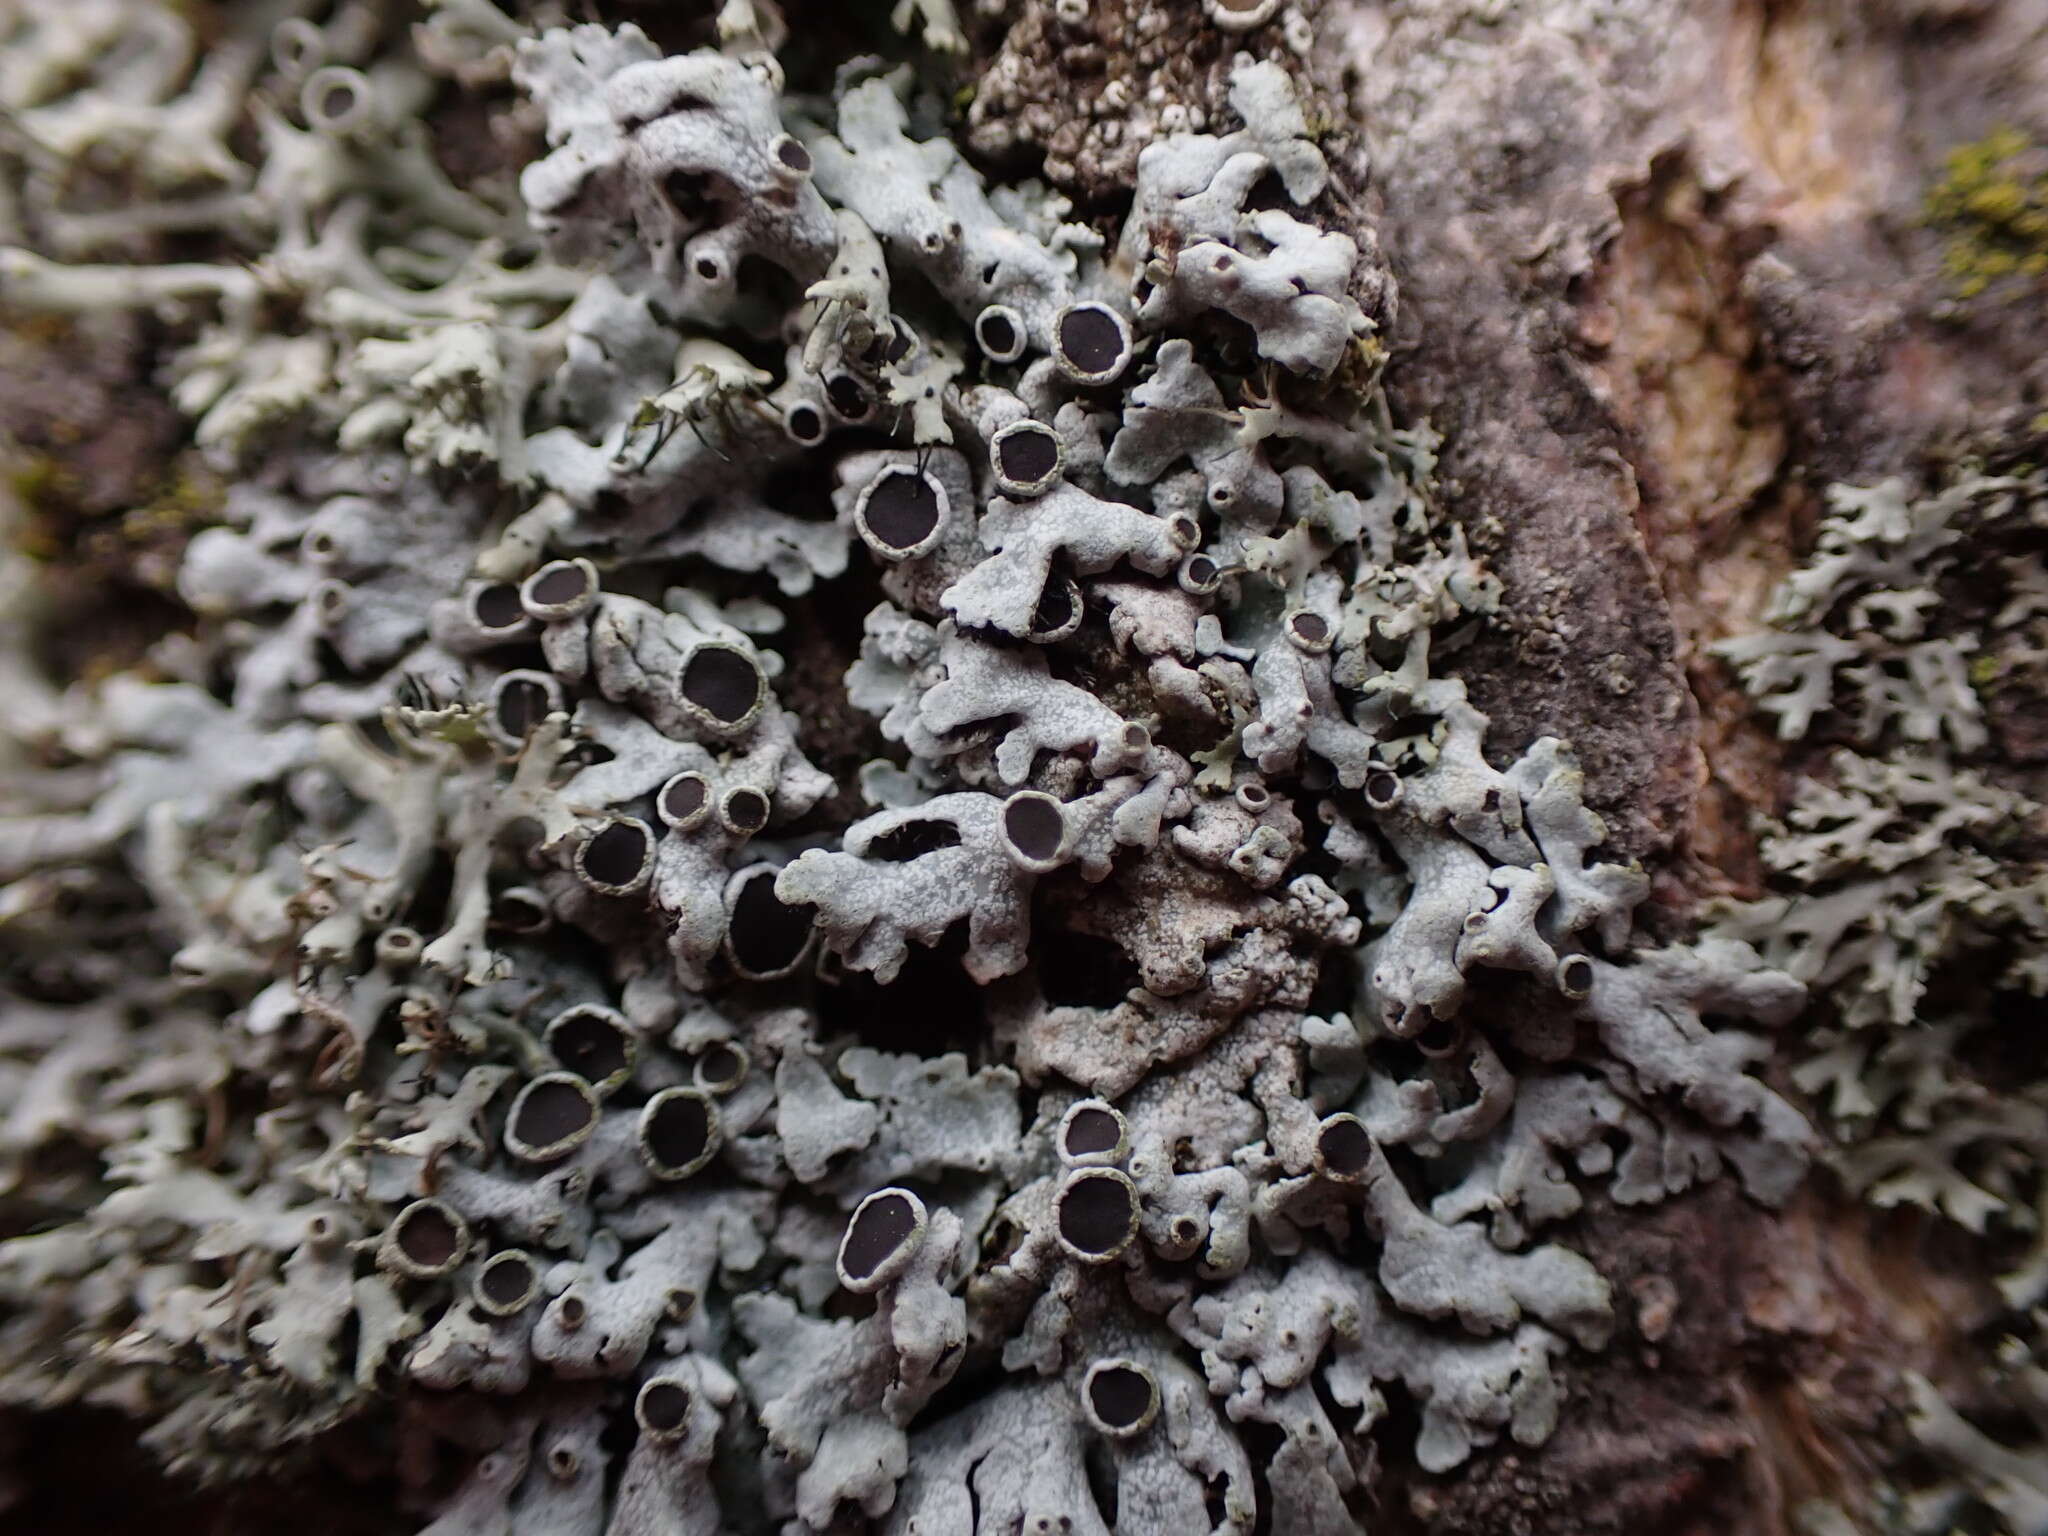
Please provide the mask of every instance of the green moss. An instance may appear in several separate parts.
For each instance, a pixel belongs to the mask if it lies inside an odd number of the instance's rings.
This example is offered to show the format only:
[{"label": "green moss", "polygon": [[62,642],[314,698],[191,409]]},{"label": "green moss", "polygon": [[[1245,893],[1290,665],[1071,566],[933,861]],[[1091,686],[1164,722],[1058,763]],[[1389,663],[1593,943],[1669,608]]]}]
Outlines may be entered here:
[{"label": "green moss", "polygon": [[1977,142],[1956,147],[1947,155],[1944,174],[1927,193],[1925,208],[1928,221],[1946,233],[1943,268],[1959,297],[1971,298],[2004,279],[2036,280],[2048,274],[2048,172],[2043,172],[2041,147],[2020,131],[2004,127]]},{"label": "green moss", "polygon": [[17,548],[31,559],[44,562],[60,557],[65,547],[64,528],[76,519],[77,482],[74,474],[53,456],[32,453],[10,468],[7,478],[8,488],[20,504],[24,514],[15,527],[14,538]]},{"label": "green moss", "polygon": [[224,504],[225,487],[220,478],[205,466],[196,453],[188,452],[180,456],[146,502],[123,516],[121,532],[130,541],[144,541],[171,534],[186,537],[219,521]]},{"label": "green moss", "polygon": [[120,587],[169,592],[184,545],[200,530],[221,521],[226,486],[190,449],[164,467],[136,504],[118,512],[97,511],[88,505],[79,476],[59,452],[19,454],[6,470],[5,487],[22,509],[8,533],[16,549],[37,563],[96,584],[111,581]]}]

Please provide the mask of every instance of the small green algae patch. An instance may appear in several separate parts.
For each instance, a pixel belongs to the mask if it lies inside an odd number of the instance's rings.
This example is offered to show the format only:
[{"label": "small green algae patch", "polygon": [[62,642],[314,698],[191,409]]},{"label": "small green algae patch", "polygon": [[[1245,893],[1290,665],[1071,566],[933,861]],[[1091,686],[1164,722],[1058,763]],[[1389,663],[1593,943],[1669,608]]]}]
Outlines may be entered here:
[{"label": "small green algae patch", "polygon": [[2048,172],[2042,147],[2016,128],[2001,128],[1983,139],[1950,150],[1943,175],[1926,196],[1928,222],[1945,231],[1944,269],[1960,298],[1974,297],[2001,280],[2016,278],[2035,282],[2048,275]]}]

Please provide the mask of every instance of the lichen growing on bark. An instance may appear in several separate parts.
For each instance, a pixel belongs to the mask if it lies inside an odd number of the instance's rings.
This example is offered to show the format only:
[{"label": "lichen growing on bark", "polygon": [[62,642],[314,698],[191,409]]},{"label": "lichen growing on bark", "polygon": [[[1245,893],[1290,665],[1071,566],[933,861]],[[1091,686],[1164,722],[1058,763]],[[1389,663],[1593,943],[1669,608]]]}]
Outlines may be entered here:
[{"label": "lichen growing on bark", "polygon": [[[1381,385],[1399,309],[1364,166],[1298,8],[1265,3],[899,7],[901,37],[792,33],[763,0],[661,34],[446,0],[410,30],[368,11],[246,7],[206,43],[180,14],[112,0],[71,14],[10,18],[0,304],[81,327],[129,311],[160,327],[161,381],[225,492],[158,560],[188,615],[134,662],[76,684],[50,673],[26,605],[6,643],[8,798],[0,824],[0,1401],[118,1411],[175,1471],[222,1485],[380,1444],[408,1518],[427,1531],[1359,1531],[1386,1497],[1536,1457],[1582,1410],[1573,1388],[1647,1324],[1585,1232],[1721,1181],[1755,1212],[1793,1197],[1818,1142],[1773,1060],[1807,993],[1775,930],[1687,939],[1632,856],[1663,812],[1581,764],[1670,754],[1580,710],[1538,730],[1484,659],[1528,642],[1486,518],[1459,517],[1430,422],[1398,416]],[[1966,751],[1977,722],[1951,646],[1897,688],[1881,658],[1774,661],[1782,635],[1754,658],[1803,729],[1842,675],[1880,721]],[[1552,608],[1555,671],[1635,687]],[[495,126],[487,170],[441,135],[479,113]]]}]

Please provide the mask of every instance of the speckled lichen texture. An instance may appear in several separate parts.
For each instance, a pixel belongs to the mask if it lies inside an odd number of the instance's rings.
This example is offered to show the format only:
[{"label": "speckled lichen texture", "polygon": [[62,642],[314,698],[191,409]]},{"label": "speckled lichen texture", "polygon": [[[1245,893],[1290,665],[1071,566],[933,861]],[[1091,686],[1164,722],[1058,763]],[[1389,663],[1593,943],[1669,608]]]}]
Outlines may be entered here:
[{"label": "speckled lichen texture", "polygon": [[[236,1529],[540,1536],[1352,1536],[1353,1532],[2048,1531],[2048,1081],[2033,1025],[2048,987],[2048,483],[2041,468],[2042,287],[2025,269],[1956,289],[1953,148],[2043,140],[2048,4],[1607,1],[907,0],[892,7],[675,7],[91,0],[0,14],[0,513],[0,1509],[32,1530],[133,1517],[66,1446],[137,1443],[175,1508]],[[1974,211],[2022,239],[2032,207],[1976,184]]]}]

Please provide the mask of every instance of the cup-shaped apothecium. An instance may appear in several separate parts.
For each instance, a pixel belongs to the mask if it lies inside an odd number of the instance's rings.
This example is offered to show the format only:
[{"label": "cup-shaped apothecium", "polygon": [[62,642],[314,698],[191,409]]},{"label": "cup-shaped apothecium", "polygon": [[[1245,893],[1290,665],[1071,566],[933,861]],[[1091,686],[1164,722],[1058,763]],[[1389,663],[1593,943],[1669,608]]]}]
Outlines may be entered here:
[{"label": "cup-shaped apothecium", "polygon": [[690,1384],[674,1376],[657,1376],[645,1382],[636,1397],[634,1408],[635,1418],[642,1432],[656,1441],[674,1441],[687,1436],[694,1397]]},{"label": "cup-shaped apothecium", "polygon": [[1324,1118],[1319,1128],[1314,1153],[1315,1170],[1326,1177],[1343,1182],[1354,1182],[1363,1178],[1370,1167],[1375,1149],[1370,1133],[1356,1115],[1341,1113]]},{"label": "cup-shaped apothecium", "polygon": [[588,559],[556,560],[542,566],[527,578],[520,589],[520,599],[527,613],[544,622],[558,622],[574,617],[589,607],[600,589],[596,568]]},{"label": "cup-shaped apothecium", "polygon": [[762,791],[749,786],[738,786],[728,790],[719,800],[719,823],[729,832],[742,837],[750,836],[766,827],[771,815],[771,801]]},{"label": "cup-shaped apothecium", "polygon": [[504,1136],[507,1149],[522,1160],[534,1162],[554,1161],[571,1153],[590,1136],[598,1120],[599,1098],[593,1086],[576,1073],[556,1072],[532,1079],[521,1089],[508,1116]]},{"label": "cup-shaped apothecium", "polygon": [[1028,341],[1027,325],[1022,314],[1010,305],[992,303],[981,311],[974,324],[974,332],[977,343],[987,357],[996,362],[1013,362],[1023,355]]},{"label": "cup-shaped apothecium", "polygon": [[640,1113],[637,1140],[643,1162],[657,1178],[669,1182],[687,1178],[705,1166],[722,1144],[722,1126],[716,1102],[702,1088],[668,1088],[653,1096]]},{"label": "cup-shaped apothecium", "polygon": [[1084,1414],[1097,1431],[1118,1439],[1139,1435],[1155,1421],[1160,1405],[1160,1393],[1153,1373],[1138,1363],[1121,1357],[1094,1361],[1084,1378],[1080,1393]]},{"label": "cup-shaped apothecium", "polygon": [[416,1279],[432,1278],[449,1273],[461,1264],[469,1249],[470,1233],[466,1220],[455,1208],[438,1199],[422,1199],[405,1206],[389,1225],[379,1243],[375,1258],[382,1269]]},{"label": "cup-shaped apothecium", "polygon": [[1132,360],[1132,339],[1129,325],[1121,315],[1103,303],[1091,301],[1065,307],[1054,322],[1054,359],[1063,372],[1075,382],[1090,386],[1112,383]]},{"label": "cup-shaped apothecium", "polygon": [[849,1221],[837,1255],[837,1274],[844,1288],[862,1294],[874,1292],[901,1274],[922,1244],[928,1224],[928,1213],[922,1201],[910,1191],[891,1187],[874,1192],[862,1201]]},{"label": "cup-shaped apothecium", "polygon": [[650,877],[654,866],[655,837],[645,822],[633,817],[617,817],[603,824],[579,845],[573,860],[577,874],[592,888],[605,895],[624,896],[641,889]]},{"label": "cup-shaped apothecium", "polygon": [[886,464],[866,483],[855,505],[854,520],[858,534],[879,559],[893,563],[916,558],[933,550],[942,537],[951,508],[946,491],[936,476],[909,463]]},{"label": "cup-shaped apothecium", "polygon": [[1058,1239],[1068,1254],[1084,1263],[1095,1264],[1110,1262],[1124,1251],[1138,1231],[1140,1208],[1138,1193],[1130,1178],[1118,1169],[1103,1167],[1082,1167],[1069,1174],[1055,1198],[1055,1222]]},{"label": "cup-shaped apothecium", "polygon": [[696,1084],[707,1092],[720,1095],[730,1093],[745,1081],[750,1064],[747,1050],[735,1042],[719,1041],[707,1046],[695,1061],[693,1072]]},{"label": "cup-shaped apothecium", "polygon": [[547,1047],[563,1068],[585,1079],[601,1095],[609,1094],[626,1081],[637,1057],[637,1039],[625,1018],[615,1010],[598,1004],[579,1004],[558,1013],[543,1032]]},{"label": "cup-shaped apothecium", "polygon": [[671,830],[687,832],[702,824],[712,813],[713,794],[709,779],[703,774],[695,771],[685,771],[672,776],[662,787],[656,797],[657,812]]},{"label": "cup-shaped apothecium", "polygon": [[1009,423],[996,432],[990,442],[991,466],[1000,489],[1012,497],[1035,497],[1050,488],[1061,476],[1065,462],[1064,442],[1052,428],[1039,421],[1026,419]]},{"label": "cup-shaped apothecium", "polygon": [[1057,1142],[1060,1159],[1071,1166],[1104,1165],[1121,1163],[1130,1151],[1129,1125],[1122,1113],[1102,1099],[1079,1100],[1067,1110],[1060,1123]]},{"label": "cup-shaped apothecium", "polygon": [[694,648],[682,664],[678,679],[678,699],[690,719],[722,735],[737,734],[753,724],[770,696],[768,683],[757,660],[739,645],[720,641],[706,641]]},{"label": "cup-shaped apothecium", "polygon": [[1046,645],[1065,638],[1078,629],[1086,613],[1080,587],[1071,576],[1054,572],[1042,590],[1027,627],[1026,638],[1035,644]]},{"label": "cup-shaped apothecium", "polygon": [[1003,807],[1001,822],[1003,846],[1016,866],[1039,874],[1063,864],[1070,851],[1070,831],[1064,809],[1059,799],[1040,791],[1028,790],[1012,795]]},{"label": "cup-shaped apothecium", "polygon": [[532,1257],[521,1249],[507,1249],[491,1255],[478,1270],[473,1287],[476,1305],[488,1315],[511,1316],[521,1311],[536,1298],[540,1290],[540,1272]]},{"label": "cup-shaped apothecium", "polygon": [[528,735],[549,716],[564,710],[564,698],[559,681],[550,673],[529,669],[514,669],[501,674],[493,683],[486,718],[486,730],[502,745],[516,750]]}]

